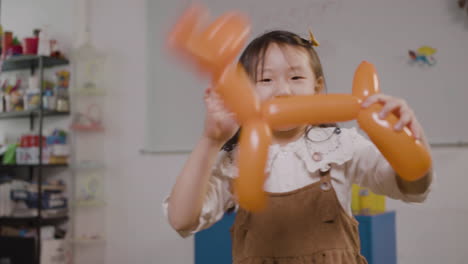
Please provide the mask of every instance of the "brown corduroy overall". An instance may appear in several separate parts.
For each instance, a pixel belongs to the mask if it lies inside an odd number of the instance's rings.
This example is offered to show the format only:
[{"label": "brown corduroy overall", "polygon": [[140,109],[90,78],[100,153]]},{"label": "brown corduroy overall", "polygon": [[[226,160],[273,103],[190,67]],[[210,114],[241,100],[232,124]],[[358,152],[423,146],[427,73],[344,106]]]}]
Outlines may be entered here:
[{"label": "brown corduroy overall", "polygon": [[239,208],[234,224],[231,229],[233,246],[233,264],[330,264],[367,264],[366,260],[360,253],[360,243],[358,233],[358,224],[356,220],[348,215],[341,206],[331,182],[329,171],[321,174],[320,181],[291,192],[281,193],[268,193],[269,199],[268,207],[260,213],[252,213]]}]

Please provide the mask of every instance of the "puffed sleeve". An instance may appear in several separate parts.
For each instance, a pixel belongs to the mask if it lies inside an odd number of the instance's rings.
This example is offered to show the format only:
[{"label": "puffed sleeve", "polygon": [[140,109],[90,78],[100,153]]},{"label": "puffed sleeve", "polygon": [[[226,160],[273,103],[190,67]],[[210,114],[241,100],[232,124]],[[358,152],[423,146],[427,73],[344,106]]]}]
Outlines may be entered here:
[{"label": "puffed sleeve", "polygon": [[397,177],[396,173],[374,144],[372,143],[357,132],[355,128],[351,130],[349,141],[350,139],[354,146],[354,152],[352,160],[349,163],[347,167],[347,173],[351,178],[352,182],[361,186],[368,188],[374,193],[387,196],[393,199],[403,200],[401,201],[419,203],[425,201],[432,187],[432,183],[423,194],[406,194],[402,192],[398,186],[396,178]]},{"label": "puffed sleeve", "polygon": [[[237,171],[232,161],[231,155],[225,151],[221,151],[218,156],[217,160],[212,170],[212,174],[209,180],[209,186],[204,201],[198,224],[193,230],[189,230],[177,231],[184,238],[194,234],[197,232],[210,227],[222,218],[226,210],[236,206],[230,189],[230,180],[236,175]],[[164,214],[167,219],[169,202],[170,197],[168,195],[164,200],[162,205]]]}]

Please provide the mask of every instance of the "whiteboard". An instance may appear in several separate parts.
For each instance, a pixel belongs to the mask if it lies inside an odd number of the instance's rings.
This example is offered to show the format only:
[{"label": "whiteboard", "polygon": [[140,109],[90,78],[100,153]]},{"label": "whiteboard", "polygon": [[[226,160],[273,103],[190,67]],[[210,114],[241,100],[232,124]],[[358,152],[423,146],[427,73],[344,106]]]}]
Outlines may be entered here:
[{"label": "whiteboard", "polygon": [[[383,93],[404,98],[414,110],[423,126],[430,141],[437,142],[468,141],[468,135],[468,79],[465,75],[468,71],[468,18],[463,11],[458,9],[455,1],[425,0],[352,0],[297,0],[293,1],[275,0],[238,0],[234,1],[220,0],[203,0],[213,17],[234,9],[245,13],[251,20],[253,28],[252,37],[272,29],[290,30],[307,38],[308,28],[312,29],[321,44],[317,49],[323,65],[329,93],[350,93],[354,71],[363,59],[374,64],[378,72]],[[148,78],[146,150],[167,152],[188,151],[193,147],[202,133],[204,117],[203,91],[210,83],[198,78],[189,66],[183,64],[165,50],[164,43],[167,32],[178,16],[190,4],[186,1],[166,1],[162,3],[148,0],[148,59],[147,72]],[[438,50],[434,56],[437,62],[432,68],[409,64],[408,50],[415,50],[423,45],[430,45]]]}]

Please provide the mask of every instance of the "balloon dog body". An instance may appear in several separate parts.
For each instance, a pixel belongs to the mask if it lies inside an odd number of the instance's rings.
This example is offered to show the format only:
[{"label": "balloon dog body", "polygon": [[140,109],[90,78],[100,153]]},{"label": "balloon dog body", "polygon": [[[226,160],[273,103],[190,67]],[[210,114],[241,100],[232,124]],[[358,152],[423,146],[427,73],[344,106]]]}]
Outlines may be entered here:
[{"label": "balloon dog body", "polygon": [[367,62],[362,62],[356,70],[353,83],[352,94],[304,95],[275,98],[260,104],[254,92],[254,88],[243,68],[234,61],[246,42],[250,29],[248,20],[239,14],[229,12],[207,26],[201,19],[204,13],[201,8],[193,7],[184,14],[171,33],[169,40],[171,47],[196,64],[198,70],[211,76],[214,89],[221,97],[226,107],[236,115],[236,121],[243,127],[240,139],[238,161],[239,174],[234,183],[235,192],[239,205],[248,210],[258,211],[266,205],[266,197],[263,187],[266,175],[264,170],[271,141],[271,130],[279,127],[309,124],[318,124],[347,121],[357,119],[359,125],[368,135],[399,176],[408,181],[418,180],[430,170],[432,161],[428,151],[420,141],[414,139],[410,130],[406,128],[398,132],[392,128],[398,120],[392,113],[385,119],[379,119],[378,114],[382,107],[379,103],[365,109],[361,108],[362,101],[369,96],[379,92],[378,78],[374,66]]}]

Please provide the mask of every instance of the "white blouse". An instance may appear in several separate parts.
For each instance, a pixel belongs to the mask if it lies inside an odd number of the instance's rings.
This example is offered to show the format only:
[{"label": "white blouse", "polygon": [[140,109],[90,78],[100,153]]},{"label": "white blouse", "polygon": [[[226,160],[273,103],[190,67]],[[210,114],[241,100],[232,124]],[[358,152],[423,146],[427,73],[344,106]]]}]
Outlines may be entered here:
[{"label": "white blouse", "polygon": [[[292,191],[319,181],[320,177],[319,171],[326,171],[330,169],[330,176],[339,201],[346,212],[351,216],[351,189],[353,183],[368,188],[375,193],[408,202],[423,202],[429,193],[430,187],[424,194],[410,195],[402,193],[397,184],[394,170],[373,144],[358,133],[355,128],[349,129],[341,128],[341,133],[334,133],[335,128],[321,128],[317,127],[310,130],[307,137],[302,137],[295,141],[283,146],[277,145],[270,146],[266,170],[269,174],[264,185],[264,191],[278,193]],[[178,232],[182,237],[186,237],[211,226],[221,219],[227,209],[237,206],[230,191],[230,180],[237,176],[237,168],[233,159],[234,155],[221,150],[209,181],[209,187],[201,213],[198,226],[194,230]],[[169,196],[163,201],[163,209],[167,218]]]}]

